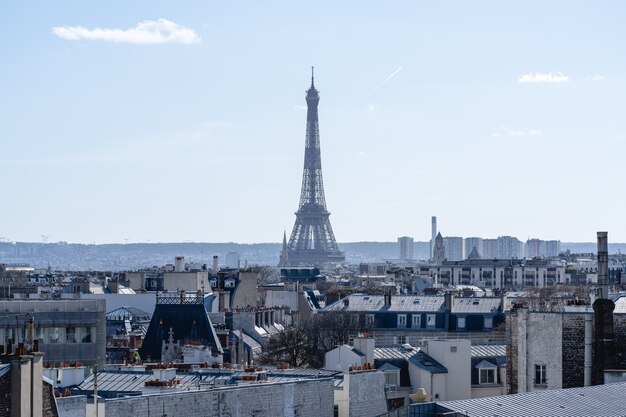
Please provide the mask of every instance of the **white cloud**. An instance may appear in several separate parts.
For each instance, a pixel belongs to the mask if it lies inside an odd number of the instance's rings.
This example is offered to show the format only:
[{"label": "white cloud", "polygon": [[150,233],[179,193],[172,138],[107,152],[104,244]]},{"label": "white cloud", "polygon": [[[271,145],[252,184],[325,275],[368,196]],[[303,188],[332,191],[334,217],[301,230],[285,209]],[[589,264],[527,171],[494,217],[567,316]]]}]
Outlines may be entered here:
[{"label": "white cloud", "polygon": [[588,76],[583,79],[595,82],[604,82],[609,80],[610,79],[606,76],[598,74],[593,75],[589,76]]},{"label": "white cloud", "polygon": [[521,130],[516,130],[504,126],[492,129],[490,136],[495,137],[511,137],[518,136],[516,137],[527,136],[538,136],[543,134],[543,131],[539,129]]},{"label": "white cloud", "polygon": [[111,42],[142,44],[151,44],[174,43],[189,44],[201,42],[201,38],[191,29],[185,27],[162,18],[155,21],[143,21],[139,23],[133,28],[129,29],[107,28],[100,28],[90,29],[80,26],[65,26],[52,28],[52,33],[64,39],[71,40],[99,40]]},{"label": "white cloud", "polygon": [[307,110],[307,106],[303,105],[294,105],[294,109],[301,111],[306,110]]},{"label": "white cloud", "polygon": [[524,84],[527,83],[566,83],[570,82],[570,78],[562,73],[560,72],[548,73],[530,73],[522,75],[518,77],[518,83]]},{"label": "white cloud", "polygon": [[371,112],[375,111],[376,107],[373,103],[370,103],[368,106],[368,110]]}]

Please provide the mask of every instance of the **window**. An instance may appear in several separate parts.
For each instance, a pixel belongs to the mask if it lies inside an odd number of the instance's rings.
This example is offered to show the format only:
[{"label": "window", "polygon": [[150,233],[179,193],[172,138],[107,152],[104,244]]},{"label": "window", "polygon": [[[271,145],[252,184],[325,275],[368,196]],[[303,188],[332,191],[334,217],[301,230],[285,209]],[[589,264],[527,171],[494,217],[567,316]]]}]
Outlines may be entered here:
[{"label": "window", "polygon": [[397,326],[400,327],[406,327],[406,315],[398,315],[397,318]]},{"label": "window", "polygon": [[433,314],[428,314],[427,317],[427,326],[435,326],[435,317],[437,317]]},{"label": "window", "polygon": [[536,364],[535,367],[535,378],[534,383],[537,385],[547,385],[546,365],[540,364]]},{"label": "window", "polygon": [[484,327],[487,329],[489,329],[493,327],[493,318],[489,317],[486,317],[484,320]]},{"label": "window", "polygon": [[456,353],[457,351],[457,346],[450,346],[450,352],[452,353]]},{"label": "window", "polygon": [[35,339],[37,339],[39,341],[40,345],[44,343],[45,343],[45,330],[47,329],[40,327],[42,326],[37,326],[36,329],[35,335]]},{"label": "window", "polygon": [[367,314],[365,317],[365,321],[366,325],[370,326],[374,324],[374,314]]},{"label": "window", "polygon": [[86,327],[81,330],[83,330],[82,333],[81,343],[91,343],[92,341],[92,336],[91,327]]},{"label": "window", "polygon": [[492,384],[496,383],[495,376],[495,372],[496,368],[481,368],[483,369],[479,369],[479,384]]},{"label": "window", "polygon": [[457,320],[457,327],[460,329],[464,329],[465,327],[465,317],[458,317]]},{"label": "window", "polygon": [[421,323],[421,316],[417,314],[413,314],[412,317],[412,327],[416,328],[420,327]]},{"label": "window", "polygon": [[61,337],[62,329],[57,327],[54,327],[49,329],[49,343],[53,344],[60,343],[62,342]]},{"label": "window", "polygon": [[385,380],[385,384],[388,385],[398,385],[398,380],[399,372],[395,371],[386,371],[385,373],[384,371]]},{"label": "window", "polygon": [[402,345],[406,343],[407,343],[406,338],[406,336],[396,336],[398,337],[394,337],[396,344]]},{"label": "window", "polygon": [[66,343],[76,343],[76,328],[72,327],[67,327],[66,330]]}]

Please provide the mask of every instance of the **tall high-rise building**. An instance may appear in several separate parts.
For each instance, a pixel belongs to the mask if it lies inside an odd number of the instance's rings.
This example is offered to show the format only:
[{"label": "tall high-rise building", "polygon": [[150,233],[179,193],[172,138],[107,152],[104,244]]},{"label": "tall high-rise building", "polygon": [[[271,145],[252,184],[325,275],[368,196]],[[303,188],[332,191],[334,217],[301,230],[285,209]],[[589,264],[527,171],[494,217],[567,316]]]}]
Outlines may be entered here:
[{"label": "tall high-rise building", "polygon": [[240,257],[239,253],[234,251],[231,251],[226,254],[225,261],[227,267],[230,268],[239,268],[240,266]]},{"label": "tall high-rise building", "polygon": [[430,251],[430,259],[434,259],[434,253],[435,241],[437,234],[437,217],[432,215],[431,220],[431,230]]},{"label": "tall high-rise building", "polygon": [[560,243],[562,243],[558,240],[547,240],[549,241],[545,241],[545,256],[548,257],[558,257],[561,252],[560,247]]},{"label": "tall high-rise building", "polygon": [[510,236],[499,236],[497,239],[497,252],[496,257],[500,259],[520,259],[524,257],[524,246],[521,241],[514,237]]},{"label": "tall high-rise building", "polygon": [[525,255],[527,259],[537,258],[541,258],[545,257],[545,241],[535,238],[526,240],[526,246]]},{"label": "tall high-rise building", "polygon": [[484,257],[483,248],[483,239],[479,237],[468,237],[464,239],[464,255],[466,259],[475,248],[477,253],[479,257]]},{"label": "tall high-rise building", "polygon": [[287,246],[288,252],[288,261],[290,266],[307,265],[320,266],[330,263],[343,263],[345,259],[344,253],[339,250],[329,219],[330,213],[326,207],[322,175],[318,112],[319,93],[314,84],[314,76],[312,71],[310,88],[306,91],[307,115],[304,166],[300,201],[293,230]]},{"label": "tall high-rise building", "polygon": [[414,240],[412,237],[404,236],[398,238],[399,249],[400,253],[400,259],[405,260],[414,260]]},{"label": "tall high-rise building", "polygon": [[483,239],[483,249],[482,258],[487,259],[494,259],[498,257],[497,254],[497,239]]},{"label": "tall high-rise building", "polygon": [[455,236],[448,236],[443,238],[444,244],[446,250],[447,260],[450,261],[458,261],[463,259],[463,238]]}]

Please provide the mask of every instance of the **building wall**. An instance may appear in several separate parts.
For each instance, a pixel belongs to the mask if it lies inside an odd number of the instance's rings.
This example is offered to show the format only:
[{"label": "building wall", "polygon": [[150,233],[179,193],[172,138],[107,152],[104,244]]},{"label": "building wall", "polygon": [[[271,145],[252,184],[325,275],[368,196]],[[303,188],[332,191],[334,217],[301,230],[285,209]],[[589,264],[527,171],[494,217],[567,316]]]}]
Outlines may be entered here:
[{"label": "building wall", "polygon": [[325,353],[324,369],[340,371],[348,371],[351,366],[356,365],[362,365],[365,361],[365,357],[355,353],[349,345],[341,345],[334,349]]},{"label": "building wall", "polygon": [[471,397],[471,341],[466,339],[458,339],[454,340],[427,340],[427,354],[442,364],[449,370],[445,377],[445,387],[440,400],[454,400],[467,399]]},{"label": "building wall", "polygon": [[75,395],[77,396],[63,397],[56,398],[57,408],[60,416],[65,417],[86,417],[87,400],[87,396],[83,395]]},{"label": "building wall", "polygon": [[563,319],[562,344],[562,357],[563,361],[562,370],[562,388],[571,388],[584,386],[584,367],[585,345],[585,318],[584,314],[564,314]]},{"label": "building wall", "polygon": [[[563,348],[562,344],[563,336],[563,313],[530,312],[526,309],[513,310],[507,317],[507,323],[510,347],[508,389],[509,393],[516,393],[537,391],[549,389],[560,389],[563,385]],[[535,365],[546,365],[547,384],[541,384],[535,381]]]},{"label": "building wall", "polygon": [[208,291],[211,288],[208,280],[208,271],[200,271],[198,272],[166,272],[163,276],[163,286],[166,291],[175,291],[179,290],[192,291],[196,291],[204,289]]},{"label": "building wall", "polygon": [[333,413],[333,379],[321,379],[312,381],[302,381],[291,383],[273,383],[223,388],[201,391],[192,391],[154,396],[129,397],[105,401],[105,413],[107,417],[143,417],[167,415],[172,416],[199,417],[247,417],[251,416],[262,417],[287,416],[316,417],[331,417]]},{"label": "building wall", "polygon": [[349,410],[348,417],[362,417],[379,416],[387,411],[387,404],[385,392],[385,382],[384,373],[379,371],[363,371],[359,372],[350,372],[344,373],[344,390],[347,389],[349,405]]},{"label": "building wall", "polygon": [[9,371],[0,377],[0,416],[6,416],[5,411],[11,409],[12,396],[11,385],[11,372]]},{"label": "building wall", "polygon": [[143,272],[130,272],[126,273],[126,278],[129,284],[129,287],[134,290],[141,290],[145,289],[145,285],[144,278],[145,273]]},{"label": "building wall", "polygon": [[[5,343],[7,338],[15,338],[15,330],[16,324],[20,330],[19,341],[23,341],[22,330],[25,326],[26,314],[32,314],[35,327],[35,337],[40,340],[39,350],[45,353],[45,362],[74,361],[78,360],[88,365],[97,364],[103,365],[106,357],[106,331],[105,302],[101,300],[19,300],[9,299],[0,301],[0,311],[5,312],[6,316],[0,316],[0,343]],[[68,329],[75,332],[75,338],[68,338]],[[21,313],[17,322],[11,313]],[[86,336],[90,332],[91,342]]]},{"label": "building wall", "polygon": [[258,274],[254,272],[239,272],[239,281],[233,296],[231,307],[236,308],[244,308],[249,306],[256,307],[257,305],[257,278]]},{"label": "building wall", "polygon": [[506,383],[506,367],[499,367],[498,370],[499,376],[499,380],[504,382],[500,384],[488,385],[476,385],[472,386],[471,391],[471,398],[480,398],[496,396],[505,395],[507,394]]}]

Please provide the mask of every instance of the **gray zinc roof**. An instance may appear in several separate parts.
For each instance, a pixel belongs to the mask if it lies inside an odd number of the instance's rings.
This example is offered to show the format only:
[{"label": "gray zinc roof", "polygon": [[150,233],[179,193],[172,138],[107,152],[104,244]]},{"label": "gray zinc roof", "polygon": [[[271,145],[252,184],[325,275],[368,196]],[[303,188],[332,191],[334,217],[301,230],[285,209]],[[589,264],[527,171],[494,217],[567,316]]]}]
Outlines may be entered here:
[{"label": "gray zinc roof", "polygon": [[[376,312],[380,311],[399,312],[437,312],[444,311],[445,307],[445,301],[444,296],[404,295],[395,295],[391,297],[391,305],[387,308],[384,303],[384,296],[376,295],[353,294],[326,307],[324,310],[350,312]],[[495,313],[500,307],[501,303],[501,299],[497,297],[455,297],[452,309],[452,313]]]},{"label": "gray zinc roof", "polygon": [[501,303],[501,299],[496,297],[480,297],[464,298],[456,297],[453,302],[452,313],[495,313],[500,307]]},{"label": "gray zinc roof", "polygon": [[586,387],[534,392],[466,400],[440,402],[437,404],[451,412],[457,412],[468,417],[490,417],[497,416],[501,417],[516,416],[552,417],[589,416],[623,416],[626,409],[626,382]]},{"label": "gray zinc roof", "polygon": [[495,357],[506,356],[506,345],[471,345],[471,357]]},{"label": "gray zinc roof", "polygon": [[352,312],[375,312],[379,311],[400,312],[434,312],[443,311],[444,305],[444,296],[403,296],[397,295],[391,297],[391,306],[386,307],[384,301],[384,296],[376,295],[353,294],[328,306],[324,310]]},{"label": "gray zinc roof", "polygon": [[415,348],[410,350],[404,348],[396,347],[390,347],[386,348],[374,348],[374,358],[378,360],[393,359],[409,359],[418,352],[419,352],[419,348]]}]

